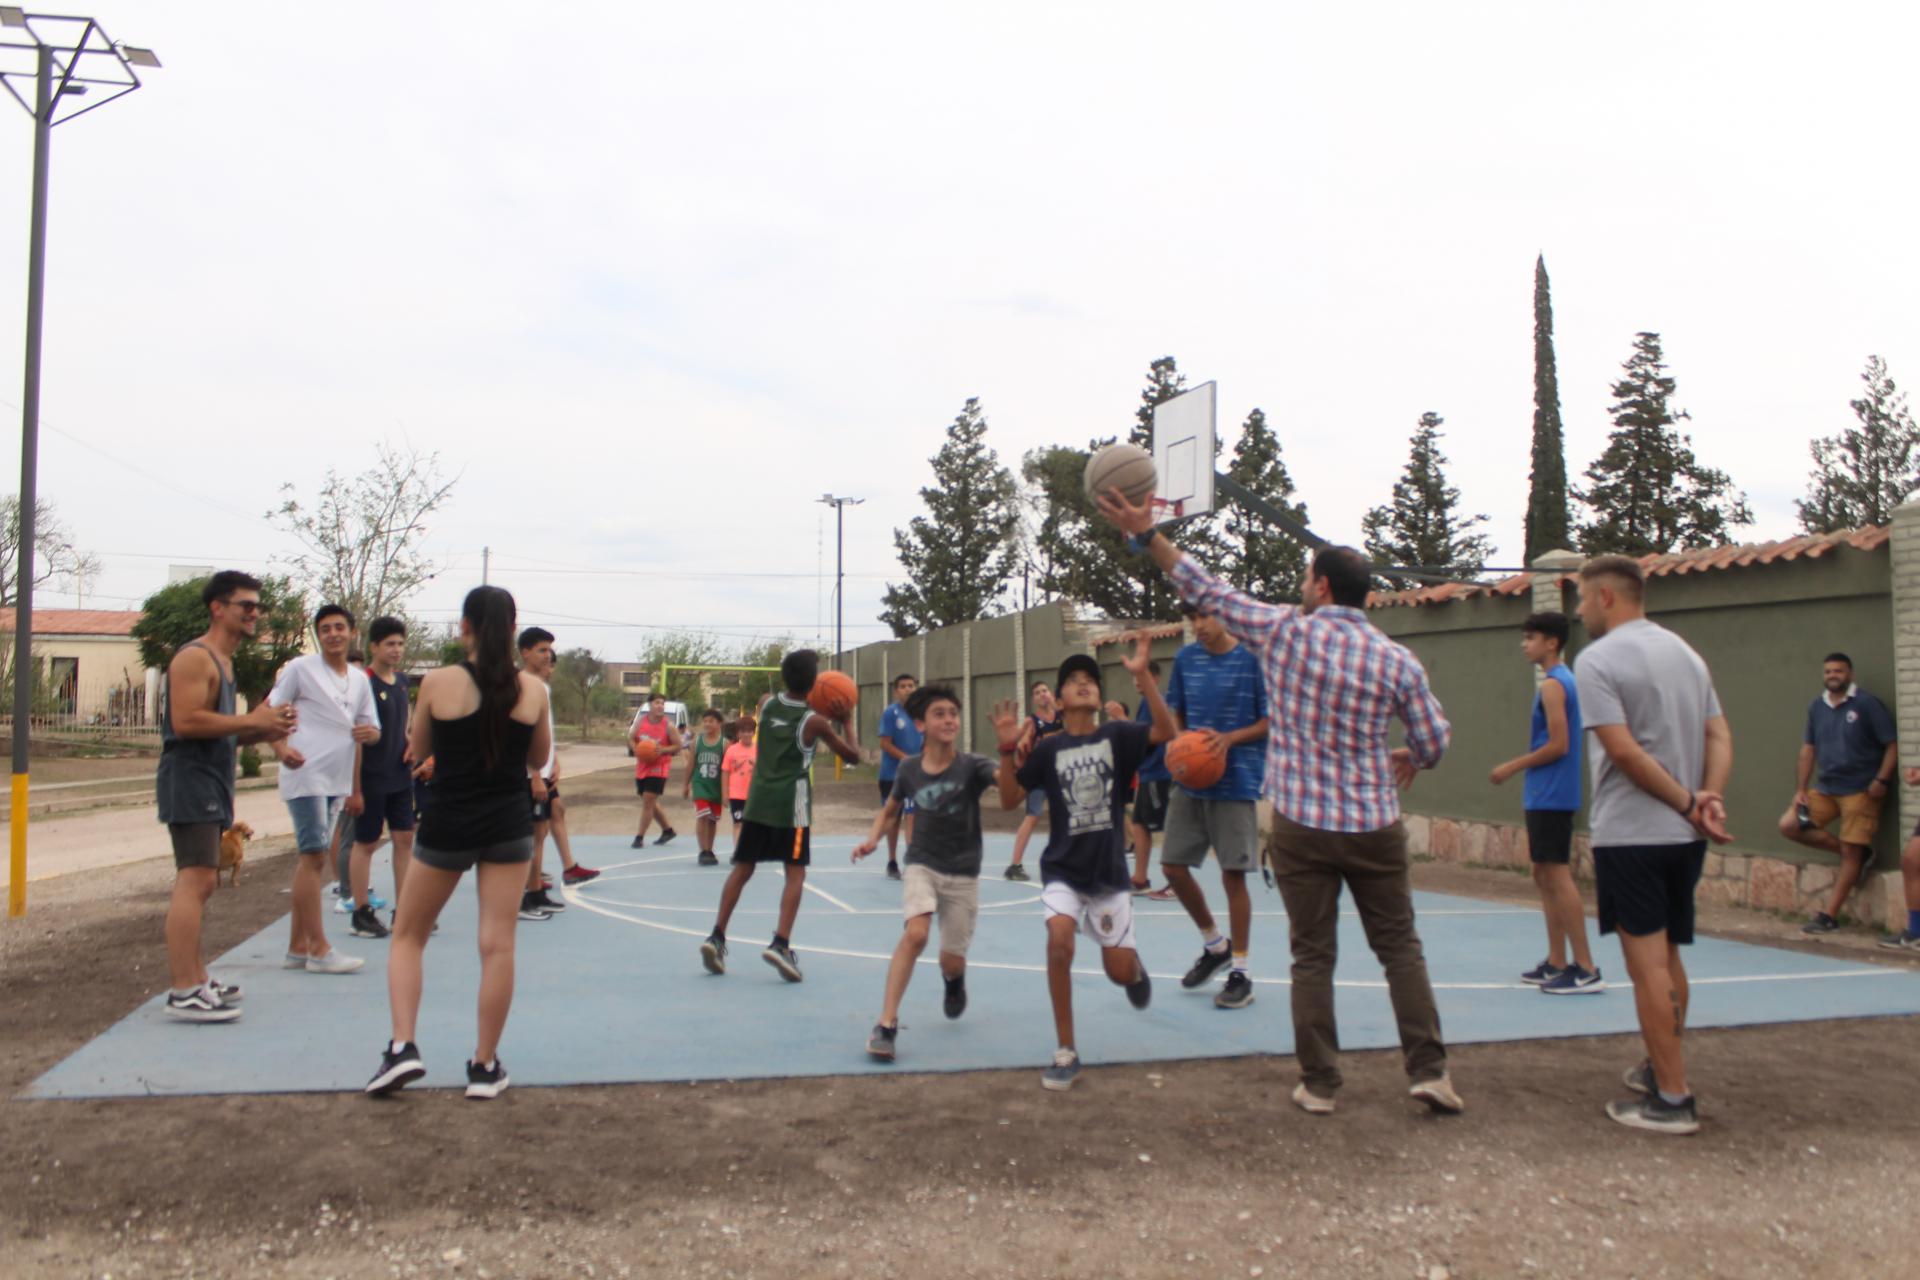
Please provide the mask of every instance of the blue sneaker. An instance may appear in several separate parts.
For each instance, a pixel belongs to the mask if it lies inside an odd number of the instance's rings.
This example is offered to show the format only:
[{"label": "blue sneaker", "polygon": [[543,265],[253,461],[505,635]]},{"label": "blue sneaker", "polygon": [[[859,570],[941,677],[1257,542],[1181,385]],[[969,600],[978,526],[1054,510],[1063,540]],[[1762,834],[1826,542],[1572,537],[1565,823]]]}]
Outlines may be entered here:
[{"label": "blue sneaker", "polygon": [[380,895],[370,891],[368,906],[377,911],[389,910],[391,903]]},{"label": "blue sneaker", "polygon": [[1522,973],[1519,979],[1524,983],[1536,986],[1542,986],[1562,971],[1544,959],[1533,968]]},{"label": "blue sneaker", "polygon": [[1062,1048],[1056,1051],[1051,1065],[1043,1071],[1042,1084],[1045,1089],[1057,1091],[1069,1090],[1080,1073],[1081,1067],[1077,1054],[1074,1050]]},{"label": "blue sneaker", "polygon": [[1577,963],[1572,963],[1541,985],[1540,989],[1543,993],[1557,995],[1589,994],[1604,992],[1606,985],[1599,972],[1586,970]]}]

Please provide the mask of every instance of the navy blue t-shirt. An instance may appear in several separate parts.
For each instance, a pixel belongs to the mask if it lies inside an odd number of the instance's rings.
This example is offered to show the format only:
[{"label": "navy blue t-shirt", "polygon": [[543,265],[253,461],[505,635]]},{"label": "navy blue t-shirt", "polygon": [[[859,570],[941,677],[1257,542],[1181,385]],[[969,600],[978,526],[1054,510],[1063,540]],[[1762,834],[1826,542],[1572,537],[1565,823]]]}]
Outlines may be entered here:
[{"label": "navy blue t-shirt", "polygon": [[1804,742],[1815,746],[1818,791],[1833,797],[1863,792],[1877,778],[1887,745],[1896,740],[1896,729],[1890,711],[1876,696],[1855,687],[1837,707],[1829,705],[1824,693],[1811,702]]},{"label": "navy blue t-shirt", "polygon": [[409,705],[408,685],[404,676],[399,676],[390,684],[385,682],[369,668],[366,672],[379,721],[380,740],[363,747],[361,762],[361,789],[364,794],[377,795],[408,791],[412,786],[411,771],[402,761],[406,746]]},{"label": "navy blue t-shirt", "polygon": [[[1171,776],[1165,764],[1165,743],[1154,745],[1139,767],[1137,776],[1140,782],[1171,781]],[[1152,717],[1150,706],[1146,699],[1142,698],[1133,718],[1135,722],[1151,728]]]},{"label": "navy blue t-shirt", "polygon": [[1083,736],[1062,731],[1042,739],[1016,774],[1017,783],[1027,791],[1046,791],[1051,833],[1040,863],[1043,883],[1063,882],[1082,893],[1101,893],[1127,889],[1131,882],[1127,862],[1126,814],[1134,777],[1149,748],[1149,728],[1130,721],[1112,721]]}]

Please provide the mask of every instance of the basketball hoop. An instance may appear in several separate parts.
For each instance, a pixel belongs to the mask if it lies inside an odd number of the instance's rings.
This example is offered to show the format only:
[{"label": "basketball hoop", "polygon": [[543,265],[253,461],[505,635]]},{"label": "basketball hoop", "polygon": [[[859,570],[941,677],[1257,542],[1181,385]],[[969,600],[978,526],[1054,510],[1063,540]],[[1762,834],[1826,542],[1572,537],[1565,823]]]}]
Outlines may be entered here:
[{"label": "basketball hoop", "polygon": [[1157,524],[1161,519],[1170,518],[1177,519],[1183,516],[1185,503],[1183,499],[1164,499],[1157,496],[1150,499],[1151,507],[1167,514],[1156,519]]}]

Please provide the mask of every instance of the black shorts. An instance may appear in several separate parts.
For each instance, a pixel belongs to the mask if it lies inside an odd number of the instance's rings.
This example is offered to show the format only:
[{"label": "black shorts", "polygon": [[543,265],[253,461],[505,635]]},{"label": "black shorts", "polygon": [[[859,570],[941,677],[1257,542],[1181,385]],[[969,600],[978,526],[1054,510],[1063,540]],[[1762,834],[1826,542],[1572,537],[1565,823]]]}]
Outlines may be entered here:
[{"label": "black shorts", "polygon": [[659,777],[636,777],[636,793],[642,796],[648,795],[663,796],[667,779]]},{"label": "black shorts", "polygon": [[1549,810],[1526,810],[1524,816],[1528,842],[1529,857],[1534,864],[1568,865],[1570,861],[1575,813],[1571,811]]},{"label": "black shorts", "polygon": [[441,850],[416,843],[413,853],[414,860],[439,870],[463,873],[483,863],[524,864],[532,860],[533,853],[533,838],[529,835],[495,843],[457,850]]},{"label": "black shorts", "polygon": [[[896,779],[879,779],[878,784],[883,807],[890,800]],[[915,810],[913,802],[909,799],[903,799],[902,814],[912,814]]]},{"label": "black shorts", "polygon": [[1695,917],[1694,891],[1704,866],[1705,840],[1681,844],[1595,847],[1594,852],[1600,933],[1620,932],[1635,937],[1664,933],[1672,944],[1687,945],[1693,942]]},{"label": "black shorts", "polygon": [[177,869],[199,868],[218,869],[220,844],[223,833],[223,823],[208,823],[169,824],[169,832]]},{"label": "black shorts", "polygon": [[732,862],[753,864],[776,862],[804,867],[810,866],[810,828],[777,828],[749,820],[743,822],[739,838],[732,856]]},{"label": "black shorts", "polygon": [[1170,778],[1138,781],[1131,821],[1151,832],[1161,832],[1164,827],[1171,784]]},{"label": "black shorts", "polygon": [[746,800],[731,800],[729,804],[730,815],[733,822],[737,824],[743,822]]},{"label": "black shorts", "polygon": [[557,784],[549,782],[547,786],[547,798],[543,800],[533,799],[529,783],[529,793],[532,820],[537,823],[550,822],[552,817],[552,803],[561,797]]},{"label": "black shorts", "polygon": [[386,792],[363,792],[364,807],[361,813],[352,819],[354,843],[375,844],[381,837],[383,829],[392,832],[411,832],[417,824],[416,804],[410,787],[406,790]]}]

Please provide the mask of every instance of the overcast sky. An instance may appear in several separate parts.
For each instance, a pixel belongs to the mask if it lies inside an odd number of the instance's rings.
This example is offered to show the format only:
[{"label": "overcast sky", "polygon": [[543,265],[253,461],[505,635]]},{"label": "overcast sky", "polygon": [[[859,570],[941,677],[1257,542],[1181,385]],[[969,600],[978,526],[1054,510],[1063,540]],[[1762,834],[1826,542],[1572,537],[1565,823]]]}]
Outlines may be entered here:
[{"label": "overcast sky", "polygon": [[[1660,331],[1699,457],[1730,472],[1754,502],[1754,539],[1791,533],[1811,436],[1847,427],[1866,357],[1881,353],[1903,384],[1920,377],[1911,58],[1920,24],[1912,4],[820,4],[286,4],[106,0],[93,12],[116,38],[153,47],[165,63],[140,92],[54,132],[41,484],[79,543],[104,561],[87,603],[133,608],[175,561],[262,568],[291,545],[261,518],[287,481],[310,495],[328,468],[359,470],[380,440],[436,452],[460,483],[427,542],[443,571],[415,607],[439,621],[479,577],[482,546],[530,619],[614,659],[631,659],[651,627],[810,639],[831,622],[832,512],[815,501],[825,491],[864,498],[846,521],[848,643],[884,637],[878,602],[944,429],[968,396],[981,396],[1000,458],[1126,429],[1151,359],[1171,353],[1192,383],[1217,379],[1227,444],[1252,406],[1267,411],[1319,532],[1352,541],[1366,507],[1385,500],[1422,411],[1443,415],[1453,480],[1491,521],[1500,564],[1519,556],[1529,461],[1533,261],[1544,252],[1552,279],[1569,471],[1577,475],[1603,446],[1609,388],[1639,329]],[[0,436],[16,458],[31,131],[25,112],[0,131]]]}]

